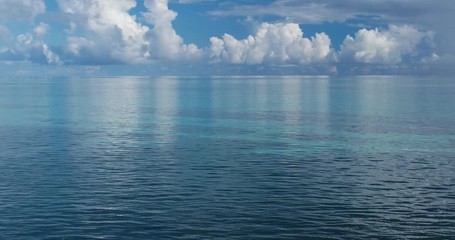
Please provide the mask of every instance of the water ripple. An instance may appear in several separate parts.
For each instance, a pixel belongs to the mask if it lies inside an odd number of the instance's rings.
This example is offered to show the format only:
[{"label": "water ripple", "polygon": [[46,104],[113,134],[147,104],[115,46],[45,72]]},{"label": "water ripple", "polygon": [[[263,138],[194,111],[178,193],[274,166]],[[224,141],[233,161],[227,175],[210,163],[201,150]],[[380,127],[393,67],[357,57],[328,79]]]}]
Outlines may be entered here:
[{"label": "water ripple", "polygon": [[[393,108],[382,101],[372,102],[365,108],[361,93],[352,82],[340,89],[339,82],[326,83],[302,81],[300,85],[289,88],[287,81],[257,80],[259,85],[268,89],[265,94],[254,88],[255,82],[233,88],[228,82],[200,80],[201,89],[192,84],[189,93],[185,80],[174,80],[172,87],[164,80],[143,81],[126,79],[129,88],[113,80],[97,80],[102,90],[90,87],[93,80],[60,82],[51,79],[35,89],[43,94],[29,95],[29,87],[18,84],[13,92],[1,89],[0,102],[2,117],[0,121],[0,235],[6,239],[284,239],[449,239],[455,236],[455,173],[453,138],[453,119],[437,109],[439,99],[448,95],[435,95],[434,99],[422,99],[435,108],[426,121],[422,115],[428,111],[417,107],[403,116],[414,96],[390,89],[389,98],[399,100]],[[310,96],[298,95],[294,87],[315,90]],[[5,100],[22,93],[24,98],[13,104]],[[358,108],[345,112],[343,106],[355,104]],[[401,84],[401,88],[408,86],[405,80],[389,84]],[[356,94],[343,97],[348,88]],[[239,103],[232,96],[245,97]],[[36,98],[47,95],[48,99]]]}]

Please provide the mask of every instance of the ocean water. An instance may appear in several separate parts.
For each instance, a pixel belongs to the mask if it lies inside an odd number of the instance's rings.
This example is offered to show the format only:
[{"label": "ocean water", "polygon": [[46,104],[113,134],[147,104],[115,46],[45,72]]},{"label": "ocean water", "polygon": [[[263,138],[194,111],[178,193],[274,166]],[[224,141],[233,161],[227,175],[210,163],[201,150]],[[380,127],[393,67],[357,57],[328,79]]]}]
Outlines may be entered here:
[{"label": "ocean water", "polygon": [[116,77],[108,78],[0,78],[0,239],[314,239],[455,239],[455,80],[449,77],[362,76],[358,77],[267,77],[157,78]]}]

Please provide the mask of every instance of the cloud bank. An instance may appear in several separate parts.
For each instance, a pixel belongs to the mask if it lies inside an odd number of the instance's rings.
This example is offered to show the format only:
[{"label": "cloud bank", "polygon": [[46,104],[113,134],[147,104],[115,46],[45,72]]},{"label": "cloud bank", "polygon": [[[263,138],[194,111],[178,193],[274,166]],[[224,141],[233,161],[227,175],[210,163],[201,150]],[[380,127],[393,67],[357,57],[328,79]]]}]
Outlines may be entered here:
[{"label": "cloud bank", "polygon": [[222,39],[215,37],[211,37],[210,57],[219,61],[237,64],[289,63],[304,64],[319,62],[327,62],[331,52],[330,45],[330,38],[324,33],[318,33],[315,37],[307,38],[303,38],[303,33],[298,24],[288,23],[277,23],[273,24],[265,23],[261,23],[254,36],[250,35],[246,39],[238,40],[234,37],[225,33]]},{"label": "cloud bank", "polygon": [[455,1],[439,0],[428,1],[426,0],[384,0],[380,1],[374,0],[367,1],[355,0],[345,0],[341,1],[325,0],[277,0],[273,1],[247,1],[235,4],[223,4],[221,8],[209,12],[209,14],[216,16],[250,16],[254,17],[269,16],[276,16],[284,19],[289,22],[304,24],[344,23],[366,27],[373,25],[395,25],[400,26],[407,25],[411,25],[418,29],[423,29],[431,31],[435,33],[435,50],[440,54],[452,58],[455,54],[455,35],[455,31],[449,31],[452,27],[454,19],[455,5]]},{"label": "cloud bank", "polygon": [[[0,60],[16,61],[25,60],[38,63],[60,65],[64,64],[91,65],[114,64],[152,64],[158,62],[198,63],[252,65],[275,65],[348,64],[379,64],[383,65],[431,63],[441,58],[437,51],[434,32],[426,30],[424,20],[415,25],[406,24],[393,9],[384,10],[378,9],[369,12],[374,19],[391,19],[398,23],[379,28],[361,28],[355,33],[346,37],[340,46],[333,46],[330,36],[324,32],[317,33],[313,36],[305,36],[302,22],[317,23],[336,21],[341,22],[346,21],[353,15],[358,17],[370,7],[379,7],[378,1],[362,2],[349,0],[342,4],[331,1],[273,1],[269,4],[253,5],[231,5],[230,9],[211,11],[210,14],[220,16],[249,14],[253,16],[271,14],[283,17],[283,21],[265,22],[259,23],[253,32],[244,39],[238,39],[229,33],[211,37],[209,46],[203,48],[191,43],[186,43],[174,28],[173,23],[178,16],[177,12],[170,9],[168,0],[146,0],[139,2],[135,0],[110,1],[104,0],[57,0],[58,15],[65,27],[63,44],[59,45],[49,45],[46,38],[53,29],[52,24],[35,19],[46,12],[45,2],[38,0],[0,0],[0,10],[3,14],[0,18]],[[34,26],[28,31],[15,36],[7,27],[9,21],[25,21]],[[185,4],[191,4],[202,1],[180,1],[175,2]],[[403,0],[386,0],[391,3],[404,3]],[[417,0],[416,5],[423,5],[423,1]],[[132,11],[139,7],[142,11]],[[335,8],[340,14],[334,14]],[[409,15],[418,16],[417,12]]]},{"label": "cloud bank", "polygon": [[408,60],[420,61],[429,56],[419,48],[419,45],[430,44],[432,41],[432,33],[419,31],[413,27],[408,25],[400,26],[391,25],[389,28],[381,31],[376,28],[371,30],[365,29],[361,29],[353,36],[347,36],[342,45],[341,44],[340,59],[349,62],[371,63],[388,64],[397,64],[402,62],[404,58],[408,58]]}]

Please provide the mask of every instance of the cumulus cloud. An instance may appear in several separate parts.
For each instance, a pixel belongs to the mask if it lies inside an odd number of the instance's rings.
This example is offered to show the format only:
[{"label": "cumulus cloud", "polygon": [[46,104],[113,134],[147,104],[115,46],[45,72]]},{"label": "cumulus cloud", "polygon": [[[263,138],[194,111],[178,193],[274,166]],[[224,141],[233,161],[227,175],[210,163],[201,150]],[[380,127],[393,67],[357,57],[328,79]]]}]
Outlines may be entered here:
[{"label": "cumulus cloud", "polygon": [[315,37],[307,38],[303,38],[303,33],[298,24],[288,23],[261,23],[254,36],[250,35],[246,39],[238,40],[229,34],[225,34],[222,39],[214,37],[211,38],[210,57],[218,61],[239,64],[243,63],[250,64],[273,63],[294,63],[303,64],[328,61],[331,56],[330,39],[325,33],[318,33]]},{"label": "cumulus cloud", "polygon": [[426,29],[435,32],[436,51],[440,54],[444,54],[455,55],[455,32],[447,30],[452,28],[454,19],[455,5],[455,1],[439,0],[383,0],[379,1],[348,0],[339,1],[327,0],[273,0],[254,2],[250,1],[238,2],[227,4],[222,4],[219,9],[209,11],[209,14],[219,16],[277,16],[291,22],[302,23],[323,24],[329,22],[335,22],[351,24],[355,22],[368,26],[382,25],[386,24],[407,25],[411,24],[421,29]]},{"label": "cumulus cloud", "polygon": [[[177,33],[172,24],[179,14],[169,8],[169,3],[191,4],[203,2],[215,2],[219,0],[121,0],[116,1],[102,0],[57,0],[60,12],[53,12],[38,18],[35,17],[45,12],[46,7],[43,0],[0,0],[0,60],[29,60],[35,62],[49,64],[71,64],[96,65],[118,63],[135,64],[161,61],[170,62],[225,63],[236,64],[238,68],[242,64],[259,66],[243,66],[247,68],[260,68],[261,63],[279,66],[300,65],[308,64],[308,68],[314,67],[313,63],[330,63],[324,66],[339,66],[345,63],[362,63],[383,65],[404,63],[428,64],[453,61],[453,45],[447,36],[455,36],[449,29],[455,4],[447,3],[439,5],[418,0],[413,5],[407,0],[364,1],[348,0],[342,2],[327,0],[245,1],[241,2],[225,1],[209,6],[220,6],[220,10],[209,12],[214,15],[223,15],[260,16],[280,16],[281,22],[265,23],[249,22],[257,25],[253,33],[244,39],[239,39],[228,33],[210,38],[210,45],[204,48],[200,48],[194,44],[185,43],[184,38]],[[324,32],[305,37],[299,23],[312,23],[323,24],[329,22],[340,22],[348,25],[352,19],[361,19],[360,23],[374,26],[395,23],[384,29],[370,28],[361,29],[351,36],[347,36],[341,45],[334,46],[332,50],[330,37]],[[66,40],[56,46],[46,43],[49,33],[55,34],[58,30],[52,22],[39,22],[51,19],[51,15],[67,24],[65,31],[60,32]],[[24,33],[16,35],[10,29],[19,19]],[[447,21],[437,22],[445,16]],[[450,53],[445,56],[441,54],[446,52]],[[334,67],[330,72],[337,72]]]},{"label": "cumulus cloud", "polygon": [[37,38],[36,33],[32,32],[27,33],[18,35],[13,45],[13,46],[7,48],[0,52],[0,60],[27,60],[38,63],[58,65],[62,64],[59,56],[53,52],[47,44],[43,41]]},{"label": "cumulus cloud", "polygon": [[38,15],[45,12],[46,7],[44,1],[40,0],[0,0],[0,21],[19,20],[27,20],[31,21]]},{"label": "cumulus cloud", "polygon": [[177,34],[172,25],[172,23],[177,16],[177,13],[168,8],[168,0],[145,0],[144,4],[148,11],[143,14],[147,22],[154,26],[152,30],[147,34],[152,43],[151,47],[152,47],[153,56],[164,59],[178,60],[198,58],[202,56],[202,52],[195,44],[185,44],[182,38]]},{"label": "cumulus cloud", "polygon": [[[380,30],[376,28],[371,30],[361,29],[353,36],[347,36],[341,46],[340,57],[341,61],[365,63],[392,64],[401,63],[404,58],[419,58],[420,61],[424,58],[428,59],[428,56],[422,56],[425,52],[422,52],[423,44],[431,44],[432,33],[420,31],[413,27],[408,25],[400,26],[391,25],[388,29]],[[434,58],[436,58],[434,53],[428,54]]]},{"label": "cumulus cloud", "polygon": [[17,38],[16,48],[15,50],[18,54],[22,54],[26,60],[31,60],[37,62],[44,62],[50,64],[61,64],[60,57],[53,53],[50,49],[48,45],[41,40],[37,40],[32,33],[28,33],[24,34],[20,34]]},{"label": "cumulus cloud", "polygon": [[129,12],[138,3],[134,0],[115,1],[95,0],[83,0],[79,1],[65,0],[58,0],[61,10],[69,15],[72,20],[68,25],[67,34],[68,32],[66,52],[77,61],[82,62],[92,61],[100,63],[118,62],[127,63],[145,63],[152,59],[169,60],[177,60],[194,59],[202,56],[202,51],[195,44],[185,44],[182,38],[177,34],[172,25],[172,22],[178,14],[169,9],[167,0],[147,0],[143,2],[146,11],[143,16],[148,25],[140,22],[137,17]]},{"label": "cumulus cloud", "polygon": [[69,24],[70,29],[69,33],[74,33],[76,28],[80,28],[82,36],[69,35],[67,49],[70,54],[81,62],[80,53],[83,52],[95,62],[111,61],[114,62],[137,63],[144,62],[149,56],[148,48],[149,44],[145,36],[149,28],[137,22],[136,17],[129,14],[128,11],[136,6],[136,1],[132,0],[115,1],[89,0],[74,1],[70,0],[58,0],[59,7],[64,12],[68,14],[73,21]]}]

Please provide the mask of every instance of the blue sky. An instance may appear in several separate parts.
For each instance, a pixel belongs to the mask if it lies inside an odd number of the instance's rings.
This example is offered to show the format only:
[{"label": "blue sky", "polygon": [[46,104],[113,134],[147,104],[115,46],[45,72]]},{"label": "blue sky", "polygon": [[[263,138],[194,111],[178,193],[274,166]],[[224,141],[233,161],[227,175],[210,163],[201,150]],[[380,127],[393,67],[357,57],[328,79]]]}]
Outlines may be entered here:
[{"label": "blue sky", "polygon": [[454,19],[455,1],[435,0],[373,0],[369,1],[355,0],[336,1],[326,0],[247,0],[241,1],[221,0],[60,0],[0,0],[0,70],[11,73],[41,70],[45,72],[79,73],[83,68],[89,73],[102,72],[106,74],[286,74],[438,74],[453,73],[452,66],[455,61],[455,35],[450,26]]}]

